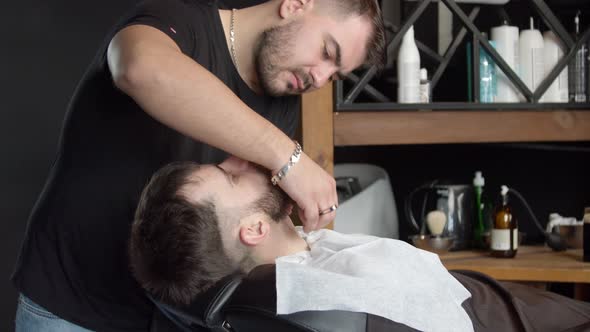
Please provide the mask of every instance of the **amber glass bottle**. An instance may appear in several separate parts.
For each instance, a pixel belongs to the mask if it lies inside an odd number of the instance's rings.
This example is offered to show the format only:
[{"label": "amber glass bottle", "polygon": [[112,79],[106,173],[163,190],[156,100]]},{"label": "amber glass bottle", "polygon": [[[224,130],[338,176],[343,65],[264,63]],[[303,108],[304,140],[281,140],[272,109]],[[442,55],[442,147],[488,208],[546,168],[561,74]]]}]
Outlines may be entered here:
[{"label": "amber glass bottle", "polygon": [[518,228],[517,221],[512,212],[512,209],[508,201],[508,188],[503,185],[501,194],[502,198],[501,203],[496,208],[494,212],[494,220],[493,227],[491,231],[491,243],[490,247],[492,256],[503,258],[512,258],[516,255],[518,246]]}]

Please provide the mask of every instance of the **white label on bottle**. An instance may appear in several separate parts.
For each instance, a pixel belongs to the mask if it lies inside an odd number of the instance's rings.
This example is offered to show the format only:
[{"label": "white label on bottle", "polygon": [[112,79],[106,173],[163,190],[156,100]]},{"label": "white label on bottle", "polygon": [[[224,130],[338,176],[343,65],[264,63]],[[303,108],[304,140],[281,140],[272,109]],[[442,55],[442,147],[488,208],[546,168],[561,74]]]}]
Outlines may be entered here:
[{"label": "white label on bottle", "polygon": [[513,50],[513,59],[514,63],[510,64],[510,63],[507,64],[511,65],[517,75],[520,75],[520,56],[519,41],[517,37],[514,41]]},{"label": "white label on bottle", "polygon": [[401,85],[401,92],[402,94],[399,99],[401,103],[420,103],[420,82],[419,78],[420,70],[419,64],[415,63],[407,63],[402,66],[402,71],[399,84]]},{"label": "white label on bottle", "polygon": [[567,102],[569,98],[568,84],[569,78],[568,68],[567,65],[563,71],[562,71],[558,77],[559,100],[559,102]]},{"label": "white label on bottle", "polygon": [[[510,229],[492,229],[491,236],[491,246],[490,246],[492,250],[510,250]],[[518,249],[518,230],[513,228],[513,249]]]},{"label": "white label on bottle", "polygon": [[540,84],[544,78],[545,74],[544,71],[544,67],[543,48],[533,48],[532,51],[532,88],[533,92]]}]

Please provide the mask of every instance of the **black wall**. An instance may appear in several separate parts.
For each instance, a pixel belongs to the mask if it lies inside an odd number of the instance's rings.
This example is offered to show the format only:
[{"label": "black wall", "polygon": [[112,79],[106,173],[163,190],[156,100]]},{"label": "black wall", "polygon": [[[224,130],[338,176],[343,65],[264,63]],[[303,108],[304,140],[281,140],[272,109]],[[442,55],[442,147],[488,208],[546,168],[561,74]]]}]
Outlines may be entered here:
[{"label": "black wall", "polygon": [[[0,15],[2,24],[0,31],[1,96],[0,149],[3,158],[0,167],[0,293],[0,331],[12,331],[16,300],[16,292],[8,280],[13,268],[25,229],[27,217],[44,182],[54,156],[61,123],[69,98],[84,70],[107,31],[119,16],[137,1],[132,0],[75,1],[71,0],[40,1],[5,1]],[[457,145],[453,146],[378,147],[337,149],[336,161],[367,161],[384,166],[389,171],[400,211],[402,198],[414,186],[432,178],[446,178],[460,182],[470,182],[475,169],[483,170],[487,179],[496,191],[497,184],[506,183],[521,189],[538,209],[539,215],[545,217],[550,210],[580,217],[584,205],[590,205],[590,163],[587,152],[561,152],[492,145]],[[241,1],[247,4],[258,1]]]},{"label": "black wall", "polygon": [[16,304],[16,292],[8,280],[13,268],[24,232],[28,215],[42,187],[54,156],[61,123],[70,95],[105,34],[121,13],[134,4],[134,0],[77,1],[70,0],[44,1],[4,1],[0,14],[2,25],[1,31],[0,62],[2,70],[0,77],[2,91],[0,101],[1,116],[0,125],[0,139],[2,158],[0,169],[0,295],[0,331],[12,331]]},{"label": "black wall", "polygon": [[[25,230],[28,215],[44,183],[54,157],[58,138],[68,101],[84,71],[106,34],[119,17],[140,0],[113,0],[91,1],[57,0],[49,1],[32,0],[3,2],[0,12],[0,88],[0,149],[2,160],[0,167],[0,332],[13,330],[17,293],[9,281]],[[238,7],[259,3],[263,0],[220,0],[222,4]]]}]

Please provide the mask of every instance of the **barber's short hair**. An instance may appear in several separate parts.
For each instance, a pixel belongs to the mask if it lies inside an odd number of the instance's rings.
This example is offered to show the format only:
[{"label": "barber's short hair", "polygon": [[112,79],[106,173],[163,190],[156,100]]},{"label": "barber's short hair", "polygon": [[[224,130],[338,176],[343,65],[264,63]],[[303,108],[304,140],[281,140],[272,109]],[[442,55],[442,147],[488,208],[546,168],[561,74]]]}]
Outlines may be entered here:
[{"label": "barber's short hair", "polygon": [[326,3],[326,4],[335,8],[340,12],[345,14],[363,16],[371,20],[373,33],[366,46],[367,52],[365,63],[365,65],[376,66],[378,70],[382,69],[386,63],[386,37],[384,23],[381,10],[379,5],[378,0],[321,0]]},{"label": "barber's short hair", "polygon": [[166,166],[155,173],[143,191],[134,218],[129,246],[129,255],[132,272],[143,288],[158,300],[172,304],[188,304],[199,294],[205,291],[225,276],[236,272],[236,266],[224,251],[215,207],[212,202],[205,199],[197,203],[189,201],[182,193],[182,188],[189,183],[199,183],[197,178],[189,176],[200,168],[199,164],[188,162],[178,162]]}]

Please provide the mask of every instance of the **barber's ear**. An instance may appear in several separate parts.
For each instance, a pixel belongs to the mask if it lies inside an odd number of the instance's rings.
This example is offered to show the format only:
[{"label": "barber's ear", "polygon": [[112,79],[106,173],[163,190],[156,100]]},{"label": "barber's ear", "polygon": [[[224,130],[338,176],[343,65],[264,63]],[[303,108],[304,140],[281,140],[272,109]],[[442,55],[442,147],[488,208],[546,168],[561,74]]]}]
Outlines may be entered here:
[{"label": "barber's ear", "polygon": [[239,232],[240,239],[242,243],[248,246],[255,246],[263,242],[270,233],[270,226],[268,222],[258,219],[257,221],[250,223],[242,225]]},{"label": "barber's ear", "polygon": [[307,10],[312,9],[315,1],[313,0],[282,0],[279,10],[279,14],[281,18],[287,18],[293,15],[301,14]]}]

